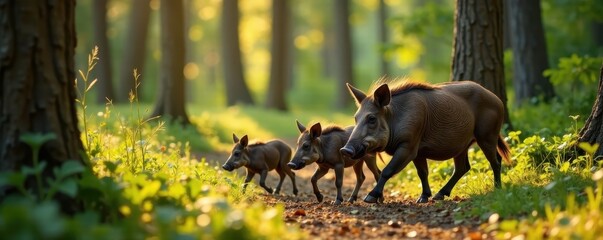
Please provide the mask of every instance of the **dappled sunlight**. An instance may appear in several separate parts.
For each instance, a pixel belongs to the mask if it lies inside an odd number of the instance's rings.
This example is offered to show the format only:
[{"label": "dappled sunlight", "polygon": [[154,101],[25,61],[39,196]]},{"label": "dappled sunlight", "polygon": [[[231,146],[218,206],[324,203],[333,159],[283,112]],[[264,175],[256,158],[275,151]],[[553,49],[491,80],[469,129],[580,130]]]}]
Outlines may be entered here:
[{"label": "dappled sunlight", "polygon": [[192,25],[188,30],[188,37],[191,41],[195,42],[199,41],[204,37],[204,33],[202,27],[198,25]]},{"label": "dappled sunlight", "polygon": [[187,80],[191,80],[196,79],[199,75],[199,68],[197,64],[196,63],[188,62],[184,67],[183,71],[184,75]]}]

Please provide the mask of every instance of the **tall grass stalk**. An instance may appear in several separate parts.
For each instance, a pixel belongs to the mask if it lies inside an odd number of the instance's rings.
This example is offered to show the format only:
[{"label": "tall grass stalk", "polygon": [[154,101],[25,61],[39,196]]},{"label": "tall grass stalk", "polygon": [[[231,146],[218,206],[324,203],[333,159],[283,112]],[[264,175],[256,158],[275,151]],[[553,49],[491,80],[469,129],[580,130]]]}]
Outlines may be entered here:
[{"label": "tall grass stalk", "polygon": [[89,75],[96,65],[99,58],[97,57],[98,51],[98,46],[95,46],[91,53],[88,56],[88,65],[86,73],[85,73],[80,70],[79,69],[79,73],[82,79],[83,85],[84,83],[83,89],[83,93],[78,86],[78,79],[75,79],[75,87],[77,91],[78,97],[76,101],[82,109],[82,115],[81,117],[83,125],[85,138],[86,151],[89,157],[91,148],[90,141],[88,133],[87,121],[87,117],[86,108],[87,110],[86,98],[87,94],[95,84],[97,82],[97,78],[89,82]]},{"label": "tall grass stalk", "polygon": [[142,171],[145,171],[145,143],[142,136],[142,127],[143,123],[144,123],[140,114],[140,107],[138,93],[138,89],[140,85],[140,83],[139,79],[140,75],[137,70],[138,69],[134,69],[133,72],[134,79],[135,85],[133,92],[134,90],[134,100],[136,105],[137,115],[137,123],[136,130],[138,134],[138,139],[140,147],[141,155],[141,161]]}]

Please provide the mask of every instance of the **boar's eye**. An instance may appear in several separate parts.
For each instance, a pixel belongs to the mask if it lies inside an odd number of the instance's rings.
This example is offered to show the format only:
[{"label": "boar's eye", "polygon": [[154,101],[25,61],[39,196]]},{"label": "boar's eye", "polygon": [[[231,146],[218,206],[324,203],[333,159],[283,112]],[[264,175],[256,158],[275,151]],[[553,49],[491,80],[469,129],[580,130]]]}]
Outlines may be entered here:
[{"label": "boar's eye", "polygon": [[240,155],[240,151],[235,151],[233,154],[234,157],[239,157]]},{"label": "boar's eye", "polygon": [[305,150],[309,150],[310,146],[308,143],[304,143],[302,146],[302,149]]},{"label": "boar's eye", "polygon": [[368,115],[367,118],[367,123],[370,124],[375,124],[377,122],[377,118],[373,115]]}]

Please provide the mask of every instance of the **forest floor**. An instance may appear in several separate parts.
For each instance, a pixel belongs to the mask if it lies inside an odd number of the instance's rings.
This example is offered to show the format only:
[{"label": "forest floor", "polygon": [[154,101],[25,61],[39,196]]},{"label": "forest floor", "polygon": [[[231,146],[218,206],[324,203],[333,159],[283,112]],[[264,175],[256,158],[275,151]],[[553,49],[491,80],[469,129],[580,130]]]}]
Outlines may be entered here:
[{"label": "forest floor", "polygon": [[[364,168],[365,180],[360,190],[357,201],[352,203],[346,201],[340,205],[333,205],[336,195],[335,176],[332,170],[318,181],[318,186],[324,197],[322,204],[318,202],[313,192],[310,180],[316,165],[310,165],[296,172],[296,181],[299,192],[297,196],[293,196],[291,180],[287,176],[279,195],[272,195],[265,192],[261,193],[259,197],[269,205],[284,204],[285,210],[284,221],[288,224],[296,224],[300,226],[301,230],[307,233],[310,239],[458,239],[490,239],[495,237],[485,232],[480,227],[482,221],[477,218],[471,219],[454,219],[455,212],[467,210],[460,207],[459,203],[466,200],[457,196],[453,196],[442,201],[432,201],[420,204],[414,201],[420,196],[412,196],[401,194],[401,189],[389,189],[387,184],[384,194],[385,198],[384,203],[376,204],[370,204],[363,202],[363,198],[373,187],[376,181],[366,166]],[[344,201],[350,197],[356,182],[355,176],[351,168],[346,168],[342,190]],[[221,164],[227,159],[228,153],[199,154],[210,160],[216,160]],[[268,186],[274,188],[278,182],[278,175],[273,171],[268,174],[266,182]],[[238,172],[243,177],[245,173],[244,168],[239,168]],[[256,175],[252,181],[257,185],[260,177]]]}]

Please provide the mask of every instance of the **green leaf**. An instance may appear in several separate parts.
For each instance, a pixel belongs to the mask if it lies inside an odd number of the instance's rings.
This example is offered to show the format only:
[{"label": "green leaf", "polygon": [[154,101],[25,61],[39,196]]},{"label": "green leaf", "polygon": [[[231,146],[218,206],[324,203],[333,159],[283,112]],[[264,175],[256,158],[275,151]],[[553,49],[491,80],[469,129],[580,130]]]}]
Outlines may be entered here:
[{"label": "green leaf", "polygon": [[152,196],[156,195],[159,190],[161,186],[161,184],[159,181],[155,180],[156,181],[152,181],[144,186],[140,192],[140,194],[141,200],[142,200],[148,197],[152,197]]},{"label": "green leaf", "polygon": [[63,193],[71,197],[75,197],[77,193],[78,187],[76,181],[72,179],[67,179],[60,183],[60,184],[58,188],[59,192]]},{"label": "green leaf", "polygon": [[47,164],[47,162],[43,161],[39,163],[37,167],[22,166],[21,171],[25,176],[34,175],[41,173],[45,168]]},{"label": "green leaf", "polygon": [[46,142],[57,138],[55,134],[51,132],[52,133],[25,133],[20,136],[20,140],[24,142],[32,147],[38,147],[45,143]]},{"label": "green leaf", "polygon": [[79,162],[74,160],[70,160],[63,163],[59,171],[57,176],[61,176],[63,177],[83,172],[85,169],[83,165]]},{"label": "green leaf", "polygon": [[19,172],[10,172],[6,173],[0,174],[0,187],[7,186],[22,186],[23,183],[25,179],[25,175]]},{"label": "green leaf", "polygon": [[587,142],[580,142],[578,145],[580,148],[589,154],[592,155],[596,152],[599,146],[599,143],[591,144]]},{"label": "green leaf", "polygon": [[116,173],[115,172],[117,168],[117,164],[113,162],[108,161],[104,161],[103,163],[108,170],[112,173]]}]

